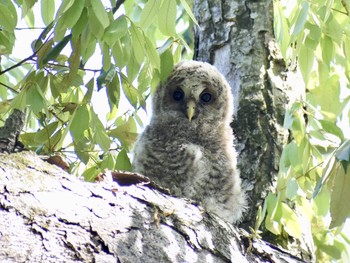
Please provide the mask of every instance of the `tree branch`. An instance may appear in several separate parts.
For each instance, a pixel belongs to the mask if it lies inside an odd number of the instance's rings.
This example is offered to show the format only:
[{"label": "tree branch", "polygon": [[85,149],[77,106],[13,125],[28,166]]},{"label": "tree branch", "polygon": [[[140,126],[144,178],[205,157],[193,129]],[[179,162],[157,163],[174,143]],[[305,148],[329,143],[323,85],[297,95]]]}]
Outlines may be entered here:
[{"label": "tree branch", "polygon": [[113,14],[117,13],[116,12],[125,1],[126,0],[117,0],[115,6],[112,10]]},{"label": "tree branch", "polygon": [[2,71],[0,71],[0,75],[2,75],[9,71],[10,71],[15,68],[20,66],[26,62],[26,61],[33,60],[33,59],[36,55],[37,52],[34,52],[33,54],[26,58],[22,60],[16,64]]}]

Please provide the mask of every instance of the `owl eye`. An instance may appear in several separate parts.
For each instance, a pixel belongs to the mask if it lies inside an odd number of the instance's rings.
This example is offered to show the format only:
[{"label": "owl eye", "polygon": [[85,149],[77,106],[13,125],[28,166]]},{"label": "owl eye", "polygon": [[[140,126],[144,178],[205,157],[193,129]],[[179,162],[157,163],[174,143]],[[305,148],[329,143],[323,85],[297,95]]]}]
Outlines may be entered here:
[{"label": "owl eye", "polygon": [[180,89],[176,90],[173,92],[173,98],[175,101],[179,101],[183,99],[184,97],[184,92]]},{"label": "owl eye", "polygon": [[202,94],[201,94],[200,98],[203,102],[207,103],[211,101],[212,97],[212,95],[210,93],[206,92]]}]

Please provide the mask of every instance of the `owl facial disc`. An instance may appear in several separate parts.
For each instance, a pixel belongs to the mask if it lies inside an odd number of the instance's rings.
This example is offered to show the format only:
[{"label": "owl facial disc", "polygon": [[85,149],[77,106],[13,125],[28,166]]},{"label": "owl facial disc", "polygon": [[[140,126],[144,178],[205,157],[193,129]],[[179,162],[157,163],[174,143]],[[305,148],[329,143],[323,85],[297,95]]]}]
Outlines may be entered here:
[{"label": "owl facial disc", "polygon": [[192,119],[195,112],[195,101],[192,99],[191,99],[187,102],[186,106],[187,110],[187,116],[190,122],[191,122]]}]

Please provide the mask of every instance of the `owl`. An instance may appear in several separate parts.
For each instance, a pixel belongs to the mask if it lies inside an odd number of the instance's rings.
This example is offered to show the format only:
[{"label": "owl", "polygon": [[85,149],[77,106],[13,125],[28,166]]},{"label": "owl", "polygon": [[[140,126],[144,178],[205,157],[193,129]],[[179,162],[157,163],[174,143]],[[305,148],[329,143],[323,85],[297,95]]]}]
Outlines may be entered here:
[{"label": "owl", "polygon": [[233,114],[233,99],[230,87],[225,79],[214,66],[207,63],[194,61],[185,61],[176,65],[167,80],[157,88],[153,97],[153,112],[150,122],[135,144],[133,166],[134,171],[145,175],[160,185],[169,189],[171,193],[177,196],[189,198],[199,202],[209,212],[214,213],[226,221],[232,223],[239,222],[246,205],[245,194],[241,186],[241,181],[236,164],[236,152],[233,146],[233,132],[230,126]]}]

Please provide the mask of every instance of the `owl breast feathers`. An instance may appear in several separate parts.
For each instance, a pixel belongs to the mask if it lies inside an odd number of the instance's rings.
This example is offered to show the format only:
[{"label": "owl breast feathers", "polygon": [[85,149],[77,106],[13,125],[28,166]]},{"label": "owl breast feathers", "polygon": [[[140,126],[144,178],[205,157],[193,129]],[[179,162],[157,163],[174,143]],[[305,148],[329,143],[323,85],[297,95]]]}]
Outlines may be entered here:
[{"label": "owl breast feathers", "polygon": [[212,212],[231,223],[239,222],[246,205],[245,193],[242,189],[239,173],[236,167],[236,152],[233,146],[233,134],[230,124],[233,114],[233,99],[230,87],[223,76],[214,67],[207,63],[192,61],[178,63],[165,83],[159,86],[153,97],[153,113],[150,123],[138,139],[134,149],[134,158],[133,165],[134,171],[145,175],[159,184],[169,189],[174,195],[186,197],[200,202],[208,212]]}]

